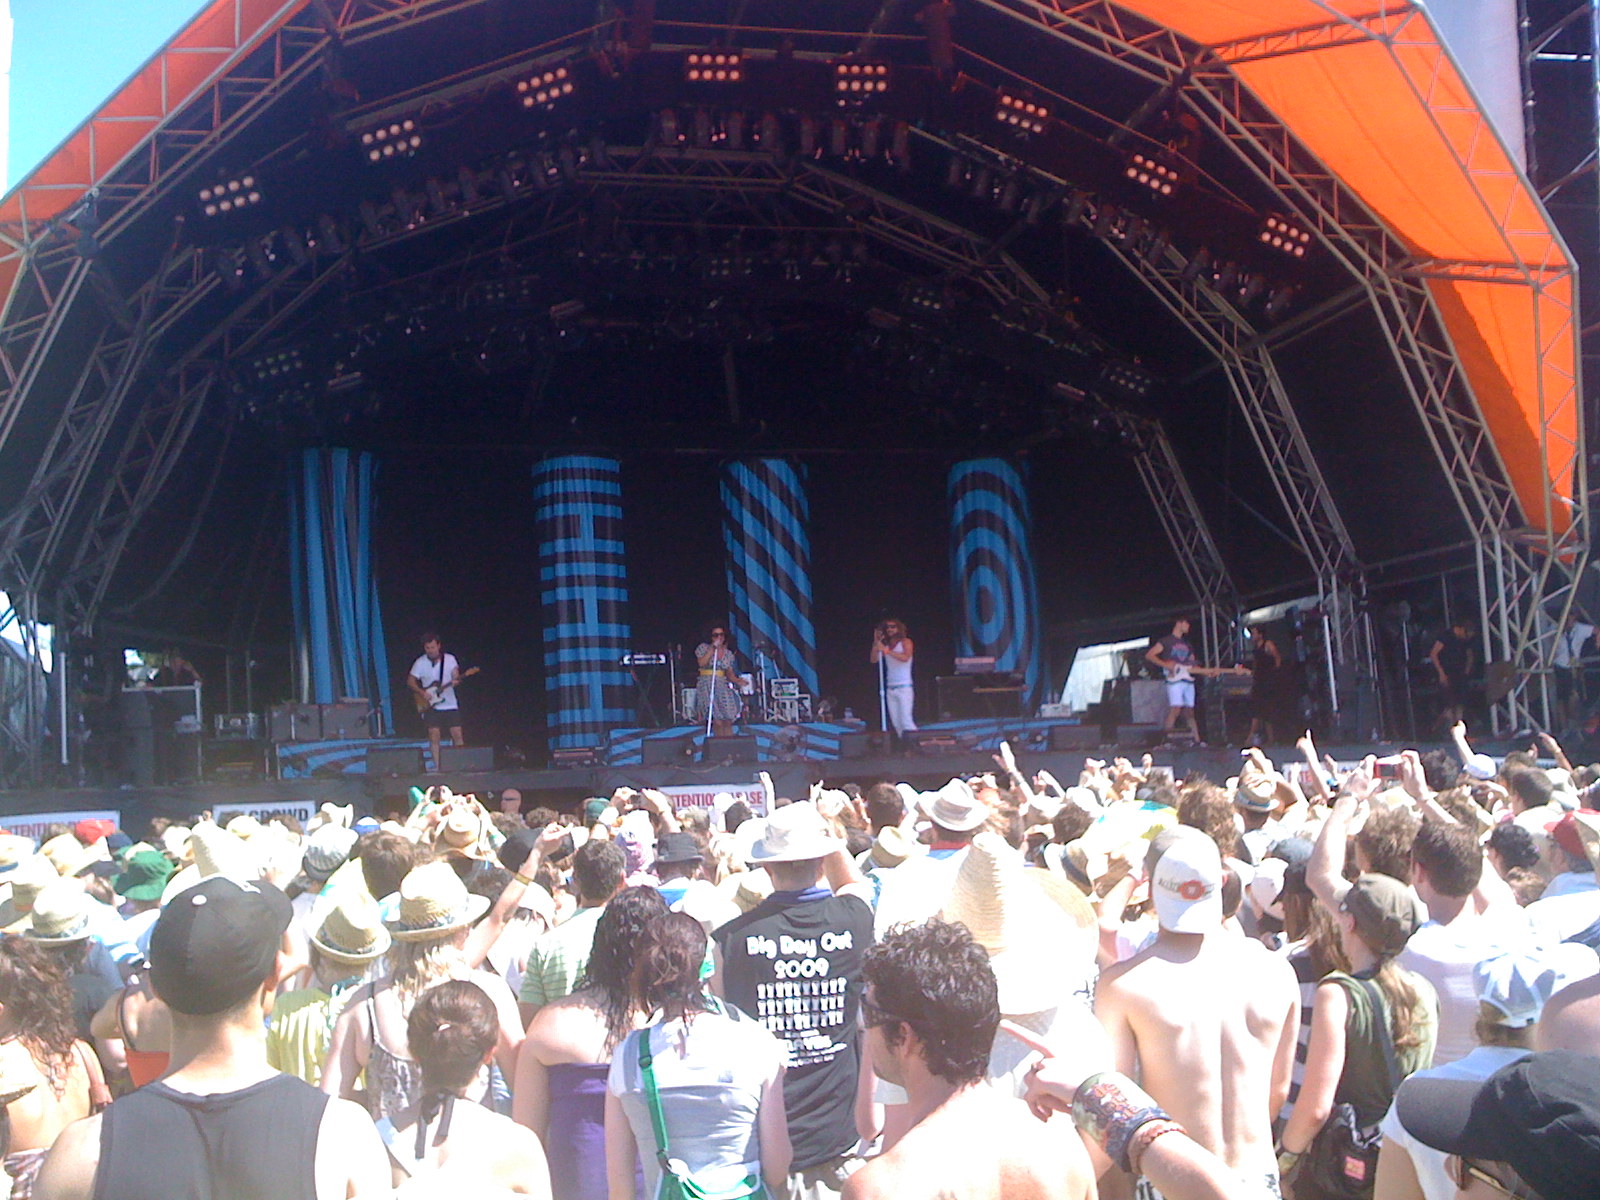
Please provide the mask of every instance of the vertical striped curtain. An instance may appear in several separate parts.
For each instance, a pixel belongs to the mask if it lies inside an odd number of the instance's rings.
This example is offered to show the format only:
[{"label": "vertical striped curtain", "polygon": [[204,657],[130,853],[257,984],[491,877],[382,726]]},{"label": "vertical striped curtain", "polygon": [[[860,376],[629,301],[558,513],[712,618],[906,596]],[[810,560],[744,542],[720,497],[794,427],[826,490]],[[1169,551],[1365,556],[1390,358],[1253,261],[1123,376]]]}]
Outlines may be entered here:
[{"label": "vertical striped curtain", "polygon": [[588,747],[600,743],[611,726],[632,724],[636,716],[630,675],[620,664],[631,643],[622,519],[620,465],[616,459],[576,455],[549,458],[534,466],[546,683],[548,742],[552,749]]},{"label": "vertical striped curtain", "polygon": [[373,552],[374,488],[377,465],[373,454],[331,447],[302,451],[291,463],[289,496],[293,609],[299,660],[306,665],[305,693],[315,703],[332,703],[344,697],[363,697],[382,711],[385,730],[393,729],[390,685]]},{"label": "vertical striped curtain", "polygon": [[817,696],[816,637],[811,615],[812,589],[810,574],[809,506],[804,487],[804,468],[782,459],[755,459],[728,464],[721,485],[727,581],[734,629],[740,650],[751,657],[757,644],[770,643],[779,676],[798,678],[803,692]]},{"label": "vertical striped curtain", "polygon": [[995,657],[997,670],[1024,672],[1024,711],[1034,706],[1042,677],[1042,647],[1035,573],[1031,547],[1031,519],[1024,474],[1016,465],[1000,458],[960,461],[951,470],[947,486],[951,510],[952,581],[959,655]]}]

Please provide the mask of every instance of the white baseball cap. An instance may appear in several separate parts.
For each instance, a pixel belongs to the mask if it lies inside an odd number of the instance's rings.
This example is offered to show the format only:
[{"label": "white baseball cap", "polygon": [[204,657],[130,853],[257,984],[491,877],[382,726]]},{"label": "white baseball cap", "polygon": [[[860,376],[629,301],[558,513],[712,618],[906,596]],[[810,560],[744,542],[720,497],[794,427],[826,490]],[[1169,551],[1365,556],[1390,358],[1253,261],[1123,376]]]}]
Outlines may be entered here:
[{"label": "white baseball cap", "polygon": [[1543,949],[1504,953],[1481,961],[1472,970],[1479,1001],[1492,1005],[1504,1015],[1498,1024],[1511,1028],[1524,1028],[1536,1023],[1545,1004],[1555,992],[1570,983],[1594,974],[1596,965],[1595,952],[1586,946],[1567,942]]},{"label": "white baseball cap", "polygon": [[1173,839],[1155,863],[1151,878],[1151,894],[1161,928],[1178,933],[1208,933],[1221,927],[1223,912],[1222,888],[1224,869],[1218,848],[1209,837],[1195,830],[1195,836],[1179,836]]}]

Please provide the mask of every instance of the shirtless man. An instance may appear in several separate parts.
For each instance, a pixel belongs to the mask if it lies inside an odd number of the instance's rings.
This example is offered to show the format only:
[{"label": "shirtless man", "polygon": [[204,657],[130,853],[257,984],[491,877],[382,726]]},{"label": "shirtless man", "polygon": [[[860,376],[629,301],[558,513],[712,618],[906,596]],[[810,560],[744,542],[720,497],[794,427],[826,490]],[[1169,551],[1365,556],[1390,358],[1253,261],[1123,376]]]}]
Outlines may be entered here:
[{"label": "shirtless man", "polygon": [[1278,1190],[1271,1120],[1287,1097],[1295,1046],[1299,999],[1293,968],[1257,943],[1224,930],[1222,892],[1225,872],[1215,842],[1199,832],[1182,826],[1157,836],[1146,859],[1160,929],[1154,944],[1101,975],[1095,1010],[1110,1037],[1117,1071],[1138,1078],[1144,1088],[1196,1140],[1248,1180],[1266,1179],[1275,1195]]},{"label": "shirtless man", "polygon": [[890,1149],[854,1173],[843,1187],[843,1200],[897,1200],[957,1196],[967,1200],[1087,1200],[1095,1195],[1093,1168],[1077,1135],[1037,1125],[1024,1102],[984,1084],[985,1071],[999,1020],[997,988],[987,955],[962,925],[936,919],[919,926],[901,927],[867,952],[862,970],[867,990],[860,1007],[872,1064],[884,1079],[905,1088],[912,1126]]}]

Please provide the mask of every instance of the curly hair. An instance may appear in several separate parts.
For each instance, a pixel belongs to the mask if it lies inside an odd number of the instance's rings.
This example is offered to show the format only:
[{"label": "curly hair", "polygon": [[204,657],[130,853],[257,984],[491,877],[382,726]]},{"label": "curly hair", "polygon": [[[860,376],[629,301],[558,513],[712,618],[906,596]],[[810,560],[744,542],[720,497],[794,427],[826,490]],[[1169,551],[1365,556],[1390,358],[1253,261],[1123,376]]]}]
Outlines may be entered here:
[{"label": "curly hair", "polygon": [[1183,797],[1178,807],[1178,818],[1181,825],[1193,827],[1204,833],[1216,844],[1221,858],[1240,857],[1239,835],[1233,803],[1224,791],[1210,783],[1190,790]]},{"label": "curly hair", "polygon": [[17,937],[0,938],[0,999],[16,1031],[15,1036],[27,1049],[58,1090],[70,1070],[77,1027],[71,1006],[72,994],[61,958],[44,948]]},{"label": "curly hair", "polygon": [[863,961],[863,978],[873,995],[865,1006],[882,1014],[884,1035],[891,1047],[900,1045],[907,1025],[918,1035],[929,1072],[957,1086],[983,1079],[1000,1017],[996,981],[986,952],[962,924],[933,919],[921,925],[897,927],[867,951]]},{"label": "curly hair", "polygon": [[631,977],[633,1000],[641,1012],[660,1014],[660,1020],[688,1020],[707,1007],[701,973],[707,946],[707,937],[699,922],[685,913],[667,911],[650,920],[643,931]]},{"label": "curly hair", "polygon": [[606,1050],[608,1055],[631,1029],[634,1012],[631,979],[636,949],[648,924],[669,909],[659,890],[650,886],[632,886],[621,891],[608,903],[597,924],[590,956],[576,989],[592,991],[605,1016],[607,1029]]}]

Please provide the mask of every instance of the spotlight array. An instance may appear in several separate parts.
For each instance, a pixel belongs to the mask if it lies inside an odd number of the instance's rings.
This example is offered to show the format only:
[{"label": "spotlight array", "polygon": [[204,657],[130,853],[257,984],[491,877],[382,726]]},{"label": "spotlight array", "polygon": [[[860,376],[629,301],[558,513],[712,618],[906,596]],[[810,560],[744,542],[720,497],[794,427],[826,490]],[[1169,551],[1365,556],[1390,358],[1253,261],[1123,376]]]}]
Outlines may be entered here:
[{"label": "spotlight array", "polygon": [[1049,111],[1046,106],[1030,99],[1002,91],[999,95],[996,119],[1026,134],[1041,134],[1044,130],[1044,122],[1049,118]]},{"label": "spotlight array", "polygon": [[889,89],[890,69],[888,63],[851,60],[842,60],[834,64],[834,87],[837,103],[842,106],[861,103],[875,96],[885,94]]},{"label": "spotlight array", "polygon": [[296,348],[287,348],[264,354],[253,360],[250,369],[257,383],[266,383],[300,373],[305,365],[300,350]]},{"label": "spotlight array", "polygon": [[415,121],[410,117],[365,131],[361,134],[360,141],[369,161],[375,163],[388,159],[411,156],[421,147],[423,139]]},{"label": "spotlight array", "polygon": [[198,198],[205,216],[212,217],[258,204],[262,201],[262,196],[257,187],[254,175],[246,175],[240,177],[224,180],[213,186],[199,189]]},{"label": "spotlight array", "polygon": [[1178,181],[1177,170],[1141,152],[1134,152],[1124,172],[1126,177],[1160,195],[1171,195]]},{"label": "spotlight array", "polygon": [[517,82],[516,87],[523,108],[551,108],[556,102],[573,94],[575,85],[568,67],[558,66]]},{"label": "spotlight array", "polygon": [[1297,258],[1304,256],[1311,242],[1311,232],[1294,225],[1280,217],[1268,215],[1259,236],[1259,242]]},{"label": "spotlight array", "polygon": [[740,83],[743,78],[742,55],[738,50],[708,50],[688,53],[685,66],[685,79],[692,83]]}]

